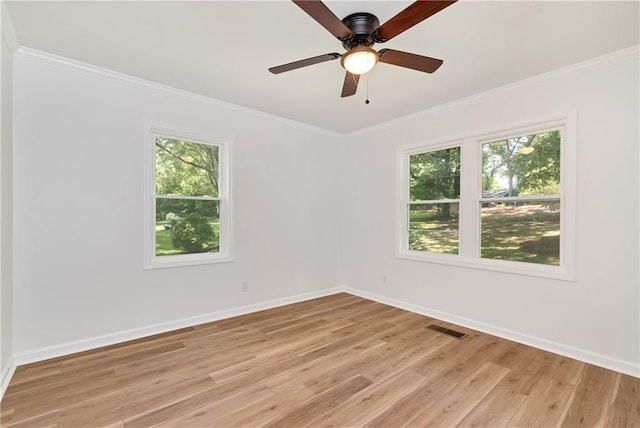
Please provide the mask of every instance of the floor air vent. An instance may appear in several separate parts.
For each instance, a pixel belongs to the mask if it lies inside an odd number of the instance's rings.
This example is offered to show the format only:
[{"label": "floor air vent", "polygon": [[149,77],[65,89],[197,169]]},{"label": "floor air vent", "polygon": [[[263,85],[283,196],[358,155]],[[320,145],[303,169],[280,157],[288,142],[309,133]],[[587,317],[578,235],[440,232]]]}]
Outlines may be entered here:
[{"label": "floor air vent", "polygon": [[458,339],[463,339],[466,335],[466,334],[453,330],[447,328],[432,324],[427,327],[428,328],[454,337]]}]

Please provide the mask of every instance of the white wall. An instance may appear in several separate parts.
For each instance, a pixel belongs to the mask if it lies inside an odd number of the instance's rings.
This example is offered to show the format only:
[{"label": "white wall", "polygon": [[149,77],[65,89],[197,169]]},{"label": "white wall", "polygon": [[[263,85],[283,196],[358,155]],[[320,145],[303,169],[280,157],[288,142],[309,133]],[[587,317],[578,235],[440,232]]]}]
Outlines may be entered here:
[{"label": "white wall", "polygon": [[[483,329],[640,376],[640,324],[638,259],[639,255],[638,230],[639,65],[637,48],[571,71],[550,75],[427,112],[354,135],[350,145],[350,176],[345,180],[351,184],[345,211],[350,213],[345,230],[346,284],[372,297],[397,303]],[[511,125],[577,108],[577,282],[569,282],[404,260],[395,258],[395,149],[400,145],[448,141],[450,137],[473,136],[482,131],[499,130]],[[387,275],[387,284],[382,281],[382,274]]]},{"label": "white wall", "polygon": [[[340,244],[337,189],[341,188],[341,158],[337,154],[343,138],[338,135],[136,81],[119,78],[52,61],[32,51],[20,49],[15,58],[14,116],[15,144],[14,160],[15,182],[15,352],[18,363],[74,349],[73,341],[82,341],[80,348],[92,338],[118,333],[258,303],[324,290],[339,285]],[[143,146],[145,120],[234,138],[232,163],[235,237],[233,263],[144,271],[143,264]],[[242,281],[249,281],[249,292],[242,292]]]},{"label": "white wall", "polygon": [[12,96],[13,62],[14,36],[11,24],[2,4],[0,9],[1,19],[1,29],[0,54],[1,58],[0,85],[1,102],[0,113],[0,229],[0,370],[0,398],[3,393],[13,370],[13,342],[12,338],[13,320],[12,302],[13,298],[13,218],[12,139]]},{"label": "white wall", "polygon": [[[638,55],[623,55],[514,86],[345,137],[104,73],[86,70],[22,49],[15,58],[14,114],[15,260],[14,305],[14,350],[20,363],[92,344],[91,338],[119,339],[127,331],[306,293],[316,293],[342,284],[361,294],[398,304],[636,375],[640,359],[640,338],[638,218]],[[577,277],[576,283],[395,259],[395,150],[398,145],[439,141],[503,127],[575,108],[578,112]],[[234,137],[235,263],[148,271],[142,270],[143,150],[144,119]],[[250,281],[250,292],[242,293],[241,282]]]}]

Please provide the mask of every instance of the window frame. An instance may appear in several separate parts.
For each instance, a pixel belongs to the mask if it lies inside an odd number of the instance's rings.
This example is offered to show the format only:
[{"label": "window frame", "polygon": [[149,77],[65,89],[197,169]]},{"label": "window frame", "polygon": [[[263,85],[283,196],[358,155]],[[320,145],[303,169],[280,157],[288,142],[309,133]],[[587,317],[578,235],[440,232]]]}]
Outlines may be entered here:
[{"label": "window frame", "polygon": [[[232,213],[231,190],[231,139],[227,137],[213,136],[206,133],[193,131],[151,122],[146,122],[145,129],[145,167],[144,194],[145,198],[144,221],[144,269],[155,269],[232,262]],[[155,140],[159,136],[201,144],[213,145],[218,147],[218,197],[187,197],[175,196],[170,199],[182,199],[215,200],[219,201],[219,217],[220,221],[219,236],[219,251],[215,252],[158,256],[156,254],[156,201],[158,197],[156,193],[156,153]]]},{"label": "window frame", "polygon": [[[408,234],[410,230],[410,205],[444,203],[458,203],[459,211],[460,215],[462,212],[462,192],[463,182],[460,183],[460,197],[456,199],[450,199],[448,198],[436,200],[412,201],[410,194],[410,176],[409,172],[410,164],[410,157],[413,155],[427,153],[420,147],[407,150],[402,160],[403,164],[400,169],[404,171],[401,176],[404,181],[402,200],[403,207],[403,224],[401,225],[402,231],[406,231],[404,241],[400,242],[399,250],[403,255],[403,251],[410,254],[416,253],[421,254],[429,260],[429,255],[436,255],[437,258],[450,256],[457,257],[460,253],[461,227],[459,218],[458,234],[459,238],[457,254],[439,253],[424,252],[408,249]],[[460,148],[460,161],[461,179],[464,166],[464,161],[462,158],[462,146],[460,141],[453,143],[445,143],[434,146],[430,146],[428,152],[435,152],[448,149]],[[405,243],[407,248],[403,248]]]},{"label": "window frame", "polygon": [[[495,130],[491,130],[431,144],[426,144],[397,147],[397,189],[396,193],[397,223],[396,257],[400,259],[449,265],[570,281],[575,281],[575,219],[576,181],[575,177],[576,137],[576,112],[572,111]],[[560,183],[560,194],[551,198],[560,202],[560,265],[556,266],[515,261],[481,258],[481,222],[480,213],[482,197],[482,144],[523,135],[560,130],[561,134]],[[409,201],[409,157],[414,154],[431,152],[461,146],[461,167],[459,213],[459,233],[458,254],[445,254],[408,250],[408,214],[407,209]],[[537,200],[547,197],[533,197]]]}]

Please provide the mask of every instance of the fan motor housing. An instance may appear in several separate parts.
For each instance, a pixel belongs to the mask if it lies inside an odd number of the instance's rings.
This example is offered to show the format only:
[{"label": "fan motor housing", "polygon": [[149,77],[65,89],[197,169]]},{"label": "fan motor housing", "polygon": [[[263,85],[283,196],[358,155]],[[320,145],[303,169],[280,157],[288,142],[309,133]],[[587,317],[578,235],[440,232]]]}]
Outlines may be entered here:
[{"label": "fan motor housing", "polygon": [[361,45],[369,47],[373,45],[375,42],[371,34],[379,27],[380,23],[377,17],[372,14],[364,12],[359,12],[348,15],[341,21],[350,29],[353,34],[353,36],[348,39],[343,41],[343,47],[348,50],[357,45]]}]

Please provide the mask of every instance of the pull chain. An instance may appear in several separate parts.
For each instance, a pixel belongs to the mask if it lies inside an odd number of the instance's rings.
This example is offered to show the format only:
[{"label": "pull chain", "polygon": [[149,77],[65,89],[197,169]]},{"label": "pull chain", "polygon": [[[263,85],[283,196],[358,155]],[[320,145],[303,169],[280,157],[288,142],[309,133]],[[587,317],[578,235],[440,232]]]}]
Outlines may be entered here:
[{"label": "pull chain", "polygon": [[367,73],[366,76],[366,99],[365,103],[368,104],[370,103],[369,98],[369,73]]}]

